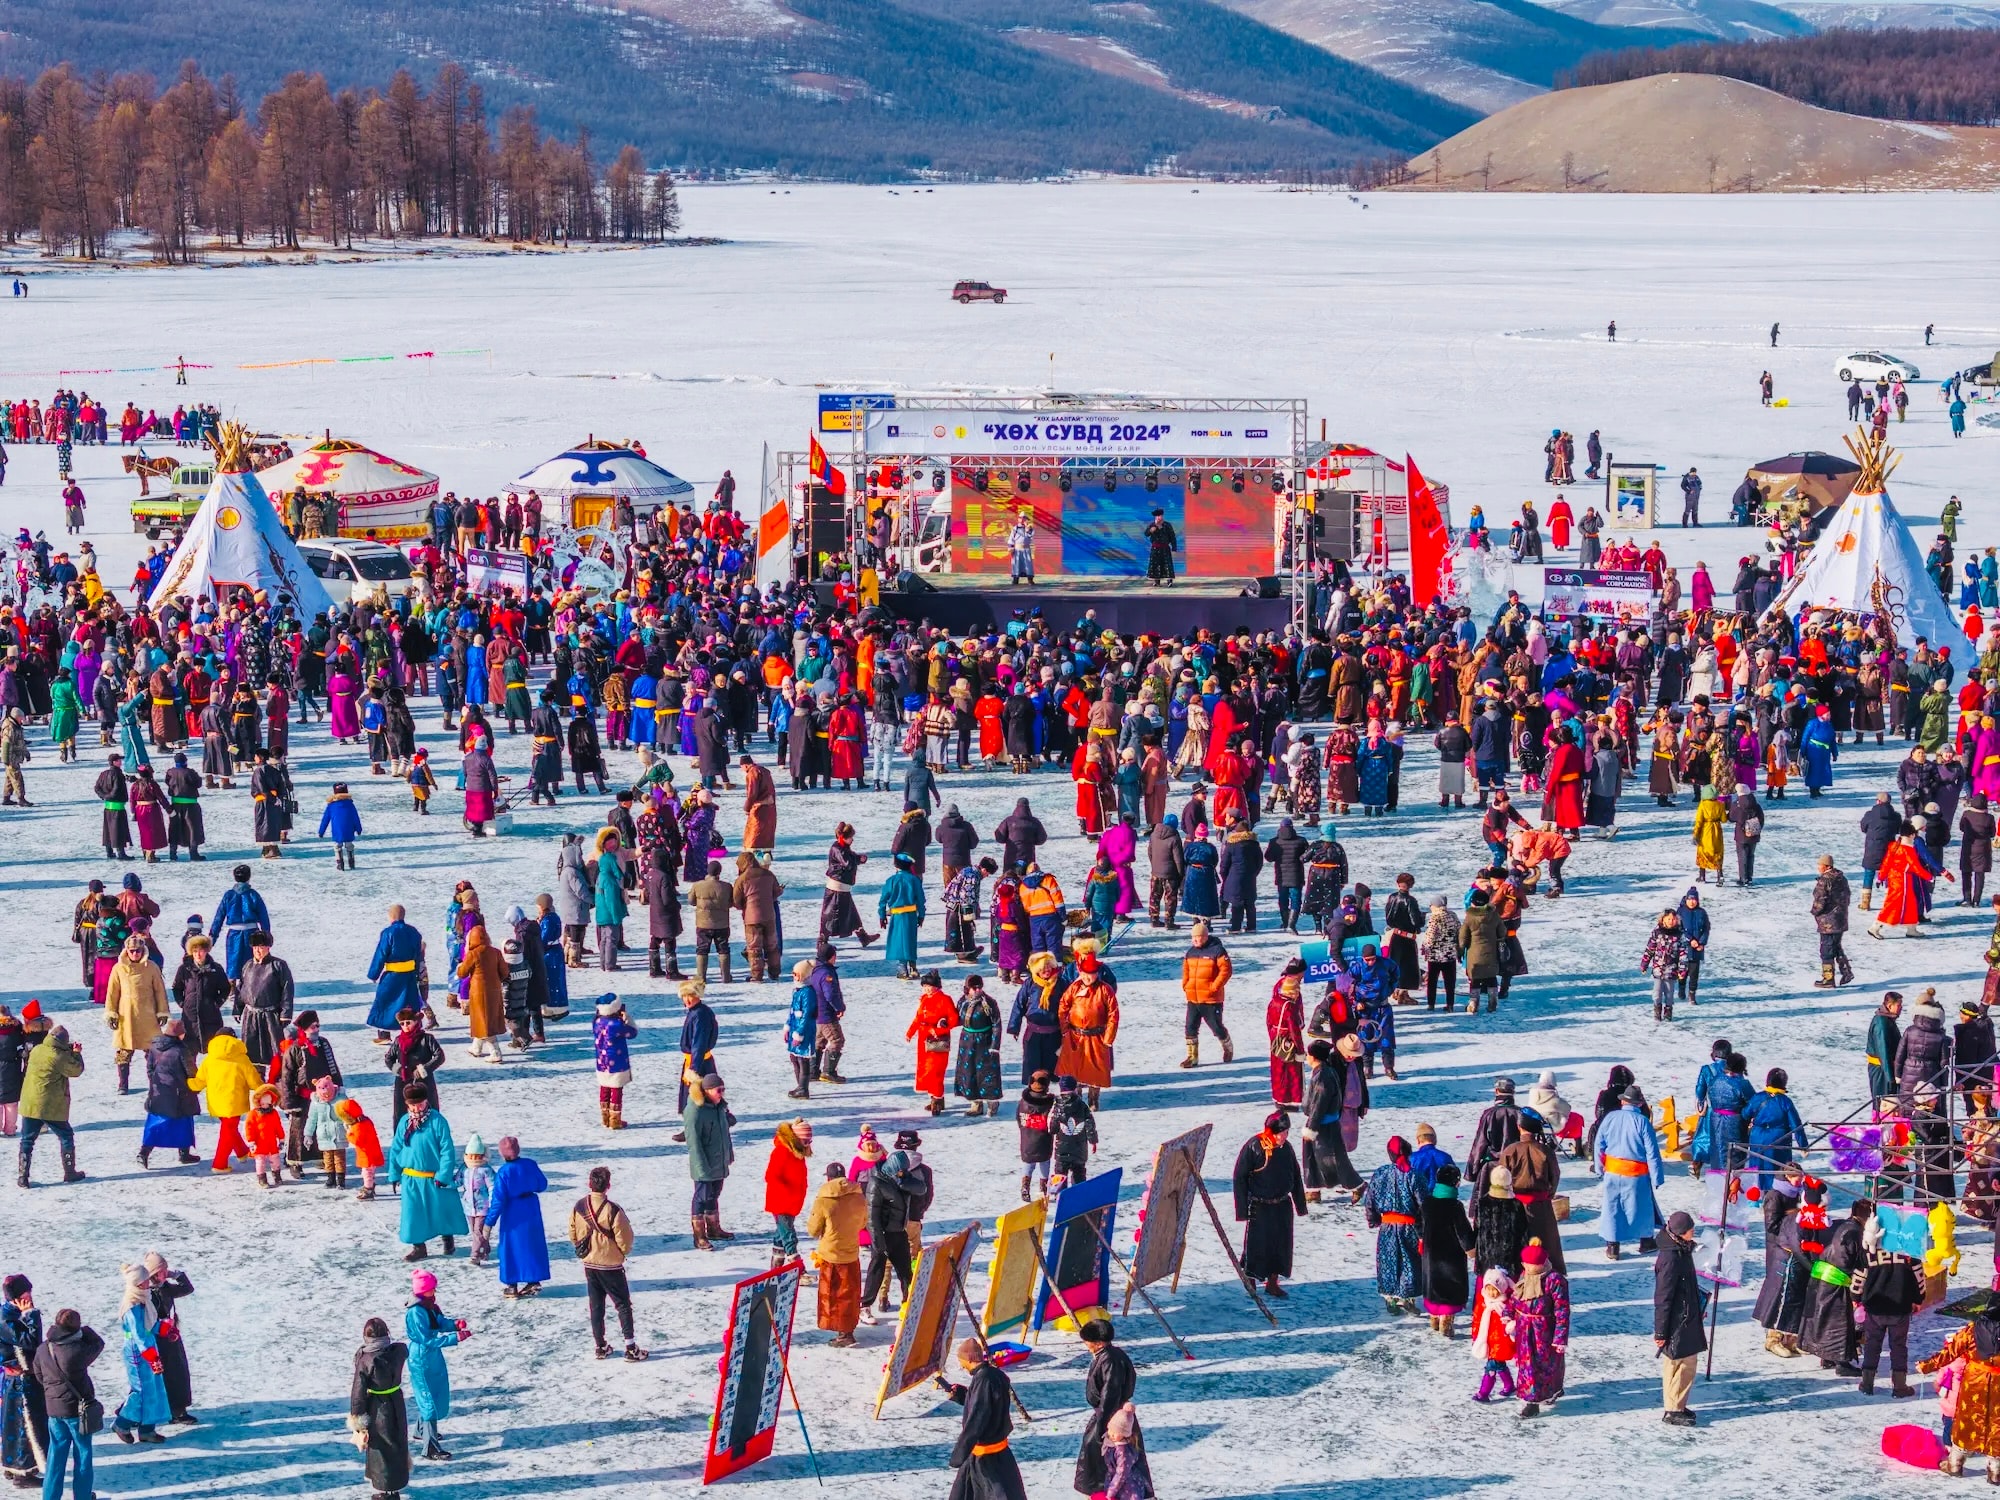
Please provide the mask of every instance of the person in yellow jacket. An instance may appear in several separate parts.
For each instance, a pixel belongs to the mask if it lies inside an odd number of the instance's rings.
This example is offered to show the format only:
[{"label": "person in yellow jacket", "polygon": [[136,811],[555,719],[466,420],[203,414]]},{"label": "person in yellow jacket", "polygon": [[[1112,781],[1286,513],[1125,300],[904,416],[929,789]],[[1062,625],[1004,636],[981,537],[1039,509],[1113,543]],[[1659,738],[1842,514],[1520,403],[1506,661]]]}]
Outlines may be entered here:
[{"label": "person in yellow jacket", "polygon": [[1723,865],[1723,830],[1725,814],[1712,786],[1703,786],[1695,813],[1693,833],[1699,882],[1705,883],[1713,871],[1720,885]]},{"label": "person in yellow jacket", "polygon": [[260,1074],[250,1061],[244,1043],[227,1027],[210,1040],[208,1049],[189,1084],[191,1091],[205,1094],[208,1114],[220,1122],[217,1147],[211,1169],[217,1172],[231,1172],[233,1158],[246,1158],[252,1153],[241,1132],[241,1120],[249,1111],[253,1093],[264,1084]]},{"label": "person in yellow jacket", "polygon": [[151,962],[144,939],[136,936],[127,939],[116,963],[110,969],[106,986],[105,1010],[108,1027],[114,1034],[119,1094],[130,1093],[130,1065],[135,1054],[143,1054],[171,1014],[164,979],[158,966]]}]

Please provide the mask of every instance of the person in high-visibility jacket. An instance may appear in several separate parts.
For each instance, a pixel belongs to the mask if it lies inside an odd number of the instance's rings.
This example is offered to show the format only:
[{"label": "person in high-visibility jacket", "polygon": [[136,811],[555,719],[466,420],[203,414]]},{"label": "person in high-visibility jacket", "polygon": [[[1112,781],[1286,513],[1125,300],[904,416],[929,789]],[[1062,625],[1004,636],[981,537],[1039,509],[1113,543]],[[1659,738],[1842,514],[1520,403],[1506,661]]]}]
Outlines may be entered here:
[{"label": "person in high-visibility jacket", "polygon": [[1030,923],[1029,952],[1060,953],[1065,917],[1065,898],[1057,878],[1031,862],[1019,888],[1020,901]]}]

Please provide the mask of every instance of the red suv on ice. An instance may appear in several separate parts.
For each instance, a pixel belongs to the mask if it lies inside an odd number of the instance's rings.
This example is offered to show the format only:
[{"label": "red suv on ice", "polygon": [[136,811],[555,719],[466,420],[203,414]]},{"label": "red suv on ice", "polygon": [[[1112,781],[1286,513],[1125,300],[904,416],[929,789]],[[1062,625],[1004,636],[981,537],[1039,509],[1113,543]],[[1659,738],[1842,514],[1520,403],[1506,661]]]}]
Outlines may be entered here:
[{"label": "red suv on ice", "polygon": [[994,287],[983,281],[962,280],[956,283],[952,295],[954,300],[961,304],[968,304],[975,301],[990,301],[996,304],[1005,302],[1007,295],[1006,289]]}]

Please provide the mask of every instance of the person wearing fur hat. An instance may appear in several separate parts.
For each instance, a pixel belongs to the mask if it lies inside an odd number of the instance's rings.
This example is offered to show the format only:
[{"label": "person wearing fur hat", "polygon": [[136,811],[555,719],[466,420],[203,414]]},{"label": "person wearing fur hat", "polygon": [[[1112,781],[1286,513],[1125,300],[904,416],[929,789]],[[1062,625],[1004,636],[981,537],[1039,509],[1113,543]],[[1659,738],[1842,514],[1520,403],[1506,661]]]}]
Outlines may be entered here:
[{"label": "person wearing fur hat", "polygon": [[[956,1358],[969,1377],[965,1385],[957,1385],[935,1377],[948,1399],[964,1408],[961,1428],[947,1461],[956,1472],[949,1500],[1028,1500],[1018,1463],[1007,1444],[1013,1427],[1011,1382],[977,1337],[968,1337],[957,1346]],[[1120,1487],[1118,1496],[1149,1493]]]},{"label": "person wearing fur hat", "polygon": [[251,1108],[244,1118],[243,1133],[254,1162],[258,1184],[268,1190],[282,1185],[284,1167],[283,1154],[286,1141],[287,1120],[278,1107],[279,1093],[275,1086],[265,1085],[255,1089],[251,1097]]},{"label": "person wearing fur hat", "polygon": [[40,1489],[50,1436],[46,1394],[33,1369],[35,1356],[44,1339],[42,1312],[36,1308],[32,1284],[27,1276],[16,1273],[6,1276],[0,1294],[0,1390],[0,1463],[8,1480],[18,1487]]},{"label": "person wearing fur hat", "polygon": [[441,1444],[441,1421],[450,1416],[450,1379],[443,1351],[463,1342],[471,1334],[465,1319],[448,1319],[436,1304],[437,1277],[422,1267],[411,1274],[412,1299],[405,1309],[405,1333],[408,1345],[407,1371],[417,1415],[409,1437],[422,1443],[422,1456],[430,1460],[447,1460],[452,1456]]},{"label": "person wearing fur hat", "polygon": [[1234,1164],[1232,1183],[1236,1221],[1246,1225],[1242,1260],[1246,1276],[1262,1281],[1266,1295],[1281,1299],[1288,1297],[1279,1280],[1292,1274],[1294,1218],[1307,1214],[1306,1190],[1296,1154],[1288,1139],[1290,1119],[1281,1109],[1268,1114],[1262,1130],[1243,1145]]},{"label": "person wearing fur hat", "polygon": [[1520,1253],[1528,1234],[1526,1208],[1515,1196],[1511,1171],[1496,1163],[1490,1168],[1483,1197],[1477,1205],[1477,1219],[1474,1248],[1476,1276],[1484,1277],[1486,1271],[1498,1267],[1510,1278],[1519,1274],[1521,1267]]},{"label": "person wearing fur hat", "polygon": [[770,1265],[775,1269],[798,1255],[797,1216],[804,1211],[808,1184],[807,1161],[812,1153],[813,1128],[803,1117],[778,1124],[765,1170],[765,1208],[775,1221]]},{"label": "person wearing fur hat", "polygon": [[679,1108],[685,1112],[694,1084],[717,1071],[714,1050],[719,1033],[719,1022],[705,998],[706,984],[698,978],[688,978],[679,983],[678,992],[684,1011],[679,1043],[681,1066],[679,1090]]},{"label": "person wearing fur hat", "polygon": [[158,1321],[156,1346],[161,1358],[162,1378],[173,1425],[197,1425],[198,1421],[189,1410],[192,1403],[191,1373],[177,1303],[195,1293],[186,1271],[171,1269],[163,1255],[156,1251],[147,1251],[141,1262],[147,1273],[149,1296]]},{"label": "person wearing fur hat", "polygon": [[1111,1086],[1116,1042],[1120,1016],[1116,988],[1095,952],[1084,952],[1076,962],[1077,973],[1059,999],[1056,1011],[1062,1032],[1057,1064],[1062,1073],[1076,1078],[1093,1109],[1099,1105],[1102,1089]]},{"label": "person wearing fur hat", "polygon": [[391,1179],[397,1184],[400,1203],[399,1239],[411,1248],[403,1258],[413,1262],[426,1258],[430,1238],[442,1237],[444,1255],[454,1254],[456,1236],[468,1234],[468,1224],[458,1193],[461,1166],[453,1143],[449,1124],[433,1104],[429,1092],[419,1085],[405,1090],[407,1112],[394,1130],[387,1163]]},{"label": "person wearing fur hat", "polygon": [[361,818],[346,783],[337,781],[332,787],[319,827],[319,836],[333,841],[336,854],[336,868],[354,869],[354,846],[362,832]]},{"label": "person wearing fur hat", "polygon": [[129,1393],[114,1417],[113,1430],[123,1443],[159,1443],[166,1439],[156,1430],[172,1418],[163,1373],[163,1361],[158,1349],[159,1319],[150,1295],[151,1272],[143,1262],[123,1266],[124,1290],[119,1322],[125,1337],[123,1358]]},{"label": "person wearing fur hat", "polygon": [[715,1242],[735,1239],[734,1234],[723,1229],[718,1206],[735,1155],[730,1129],[737,1121],[726,1101],[722,1077],[710,1072],[686,1088],[688,1101],[683,1111],[684,1135],[688,1150],[688,1167],[693,1185],[691,1207],[694,1243],[697,1249],[712,1250]]},{"label": "person wearing fur hat", "polygon": [[615,994],[607,993],[596,1002],[593,1024],[593,1047],[600,1099],[600,1117],[605,1129],[623,1129],[622,1102],[624,1090],[631,1082],[630,1040],[638,1035],[638,1028],[627,1016],[623,1000]]},{"label": "person wearing fur hat", "polygon": [[410,1481],[409,1428],[402,1381],[409,1352],[408,1345],[392,1339],[386,1321],[371,1317],[364,1323],[361,1344],[354,1357],[347,1426],[364,1458],[364,1472],[377,1500],[395,1500]]},{"label": "person wearing fur hat", "polygon": [[1506,1306],[1516,1347],[1515,1393],[1525,1403],[1518,1414],[1522,1418],[1533,1418],[1563,1393],[1566,1377],[1566,1348],[1570,1334],[1570,1302],[1566,1276],[1552,1261],[1540,1238],[1531,1239],[1521,1252],[1522,1267]]}]

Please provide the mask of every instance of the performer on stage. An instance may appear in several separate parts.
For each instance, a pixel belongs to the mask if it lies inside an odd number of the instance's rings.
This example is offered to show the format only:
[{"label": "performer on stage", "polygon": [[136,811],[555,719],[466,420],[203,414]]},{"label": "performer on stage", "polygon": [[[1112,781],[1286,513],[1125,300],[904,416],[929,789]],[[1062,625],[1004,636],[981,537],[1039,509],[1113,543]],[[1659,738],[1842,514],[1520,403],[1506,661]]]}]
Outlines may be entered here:
[{"label": "performer on stage", "polygon": [[1156,508],[1145,531],[1150,547],[1147,576],[1150,583],[1171,585],[1174,579],[1174,553],[1178,544],[1174,528],[1166,519],[1162,509]]}]

